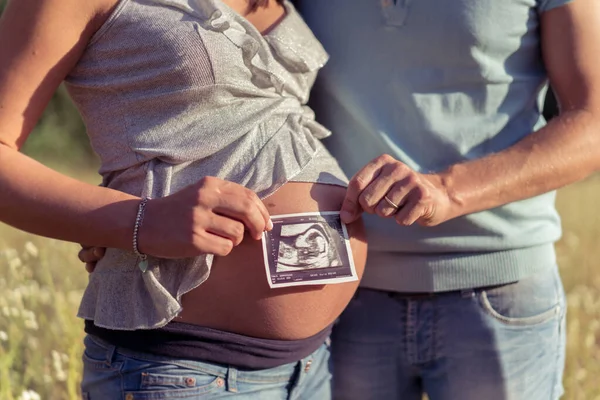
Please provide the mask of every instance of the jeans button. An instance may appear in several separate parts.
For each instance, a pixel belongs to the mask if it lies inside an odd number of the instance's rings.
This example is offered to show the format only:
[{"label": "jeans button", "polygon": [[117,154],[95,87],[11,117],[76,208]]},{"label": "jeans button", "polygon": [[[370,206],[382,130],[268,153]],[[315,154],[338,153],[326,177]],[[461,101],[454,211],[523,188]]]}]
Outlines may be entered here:
[{"label": "jeans button", "polygon": [[312,364],[312,360],[308,360],[305,366],[304,371],[306,373],[308,373],[310,369]]},{"label": "jeans button", "polygon": [[129,393],[125,396],[125,400],[133,400],[134,398],[133,394]]},{"label": "jeans button", "polygon": [[223,379],[222,378],[218,378],[216,382],[217,386],[219,387],[223,387],[225,383]]},{"label": "jeans button", "polygon": [[194,386],[196,382],[195,378],[189,377],[185,380],[187,386]]}]

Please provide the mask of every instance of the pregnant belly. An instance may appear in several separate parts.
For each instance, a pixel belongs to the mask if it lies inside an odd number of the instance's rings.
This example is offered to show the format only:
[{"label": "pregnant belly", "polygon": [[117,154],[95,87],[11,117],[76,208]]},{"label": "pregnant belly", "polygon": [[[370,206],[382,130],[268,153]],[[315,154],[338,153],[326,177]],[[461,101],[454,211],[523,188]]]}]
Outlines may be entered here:
[{"label": "pregnant belly", "polygon": [[[346,306],[357,288],[359,281],[329,285],[316,285],[271,289],[267,283],[261,242],[247,238],[226,257],[216,257],[208,280],[182,297],[183,311],[175,320],[260,338],[290,340],[306,338],[324,329],[336,319]],[[339,211],[345,192],[345,188],[329,185],[306,183],[289,183],[264,201],[271,215],[319,211]],[[366,241],[362,220],[347,226],[357,274],[362,276],[366,259]]]}]

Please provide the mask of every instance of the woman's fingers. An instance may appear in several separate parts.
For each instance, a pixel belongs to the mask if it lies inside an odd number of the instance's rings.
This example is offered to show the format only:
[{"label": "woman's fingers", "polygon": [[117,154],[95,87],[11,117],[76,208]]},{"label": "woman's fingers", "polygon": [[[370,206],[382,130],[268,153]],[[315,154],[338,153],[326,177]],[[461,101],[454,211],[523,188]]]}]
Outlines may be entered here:
[{"label": "woman's fingers", "polygon": [[194,244],[198,249],[202,249],[202,253],[213,254],[219,256],[226,256],[233,250],[234,244],[231,240],[222,237],[211,233],[207,231],[203,231],[195,235],[194,240]]},{"label": "woman's fingers", "polygon": [[213,212],[229,218],[235,219],[242,222],[255,239],[261,239],[263,231],[271,229],[270,217],[268,211],[263,203],[254,192],[238,184],[211,177],[205,177],[198,184],[198,204],[195,206],[203,212]]},{"label": "woman's fingers", "polygon": [[230,240],[233,244],[235,246],[239,245],[243,239],[245,230],[242,222],[218,215],[213,215],[208,226],[207,225],[206,231],[210,233],[221,237]]},{"label": "woman's fingers", "polygon": [[147,201],[143,220],[140,226],[138,238],[138,247],[140,252],[163,258],[181,258],[198,256],[202,254],[224,255],[229,253],[233,247],[238,245],[243,241],[245,229],[256,239],[260,239],[265,230],[271,229],[270,218],[265,206],[255,193],[241,185],[214,177],[204,177],[196,183],[168,196]]},{"label": "woman's fingers", "polygon": [[226,217],[241,221],[248,230],[253,238],[259,240],[265,230],[269,229],[270,219],[265,207],[256,194],[248,190],[244,190],[239,193],[226,193],[220,197],[218,205],[214,208],[214,212]]},{"label": "woman's fingers", "polygon": [[[263,203],[254,192],[240,185],[212,177],[205,177],[197,183],[169,196],[148,201],[145,210],[138,234],[138,251],[157,257],[170,258],[185,258],[206,254],[227,255],[232,249],[243,241],[246,229],[255,239],[260,239],[264,231],[272,229],[272,225],[268,211]],[[93,272],[96,263],[104,256],[105,249],[83,245],[78,256],[81,261],[86,264],[86,271]]]}]

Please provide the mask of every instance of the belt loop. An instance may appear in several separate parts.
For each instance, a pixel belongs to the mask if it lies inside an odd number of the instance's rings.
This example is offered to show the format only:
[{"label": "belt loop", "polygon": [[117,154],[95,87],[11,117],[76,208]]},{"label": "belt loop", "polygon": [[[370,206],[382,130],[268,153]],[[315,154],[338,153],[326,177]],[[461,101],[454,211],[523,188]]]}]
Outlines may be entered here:
[{"label": "belt loop", "polygon": [[238,393],[237,382],[237,374],[238,370],[235,367],[229,366],[227,371],[227,375],[226,379],[227,383],[227,391],[234,393]]},{"label": "belt loop", "polygon": [[111,367],[116,351],[116,346],[112,345],[108,345],[108,346],[106,349],[106,358],[105,362],[108,367]]}]

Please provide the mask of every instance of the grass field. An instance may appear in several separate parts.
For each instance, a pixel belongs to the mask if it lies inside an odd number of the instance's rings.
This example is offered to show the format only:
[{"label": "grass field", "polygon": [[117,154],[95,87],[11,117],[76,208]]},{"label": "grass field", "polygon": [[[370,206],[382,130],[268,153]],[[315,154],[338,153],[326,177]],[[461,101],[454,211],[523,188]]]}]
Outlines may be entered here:
[{"label": "grass field", "polygon": [[[78,398],[78,385],[81,377],[82,323],[75,316],[77,306],[88,276],[76,257],[78,246],[28,235],[0,225],[0,400],[69,399]],[[595,208],[600,199],[600,176],[595,177],[562,190],[559,194],[558,205],[563,217],[564,237],[557,245],[562,273],[569,300],[568,319],[568,343],[567,368],[564,380],[567,400],[600,400],[600,272],[600,217]]]}]

